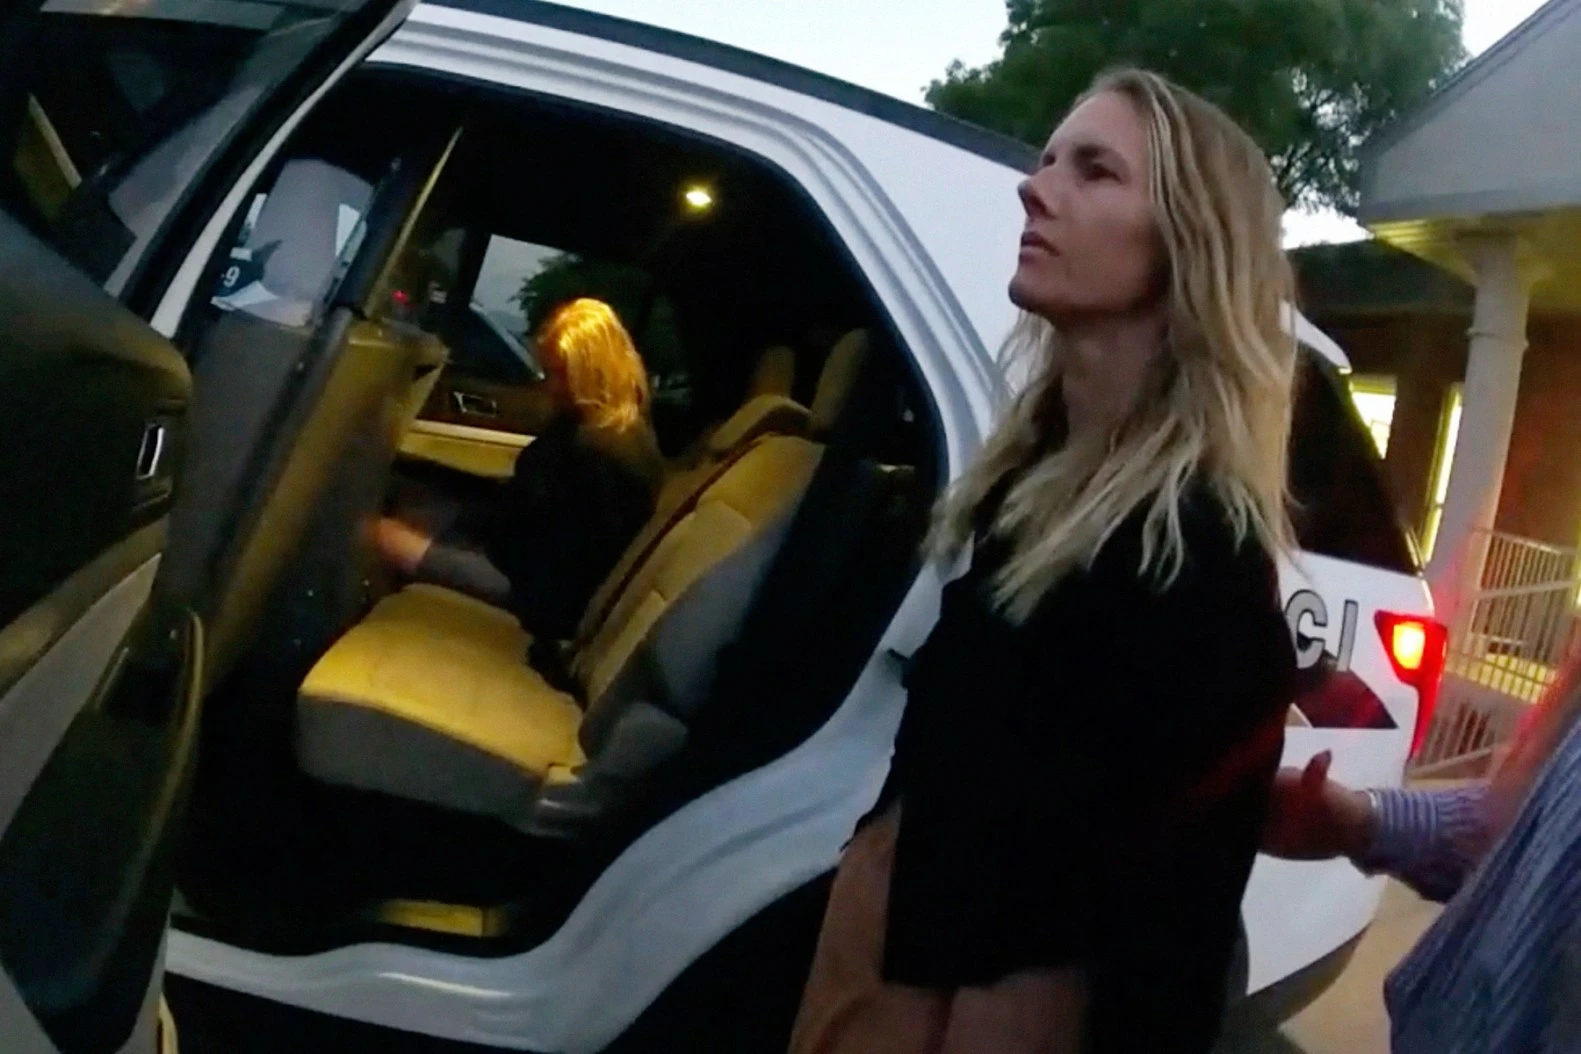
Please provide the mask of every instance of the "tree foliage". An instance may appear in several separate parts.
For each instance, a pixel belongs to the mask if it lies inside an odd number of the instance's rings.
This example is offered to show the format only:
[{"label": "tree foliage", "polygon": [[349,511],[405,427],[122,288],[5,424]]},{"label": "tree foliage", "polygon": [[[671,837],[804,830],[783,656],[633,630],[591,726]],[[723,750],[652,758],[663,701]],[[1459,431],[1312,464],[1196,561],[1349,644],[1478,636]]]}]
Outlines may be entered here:
[{"label": "tree foliage", "polygon": [[631,265],[591,259],[572,253],[563,253],[547,259],[536,272],[525,279],[517,297],[527,323],[527,333],[535,334],[556,308],[576,298],[589,297],[607,302],[629,332],[651,374],[656,378],[684,372],[687,366],[673,310],[667,298],[653,290],[653,277],[644,269]]},{"label": "tree foliage", "polygon": [[1353,214],[1359,192],[1358,148],[1372,134],[1421,103],[1464,61],[1462,0],[1007,0],[1009,22],[1000,59],[975,69],[956,62],[927,90],[928,103],[942,111],[1040,146],[1058,119],[1102,70],[1133,64],[1157,71],[1213,100],[1244,126],[1268,153],[1287,202],[1304,207],[1328,206]]},{"label": "tree foliage", "polygon": [[562,253],[545,261],[536,272],[525,279],[517,298],[525,316],[529,333],[535,333],[554,310],[573,299],[590,297],[607,302],[628,328],[634,328],[642,312],[650,281],[646,273],[638,268],[588,259],[574,253]]}]

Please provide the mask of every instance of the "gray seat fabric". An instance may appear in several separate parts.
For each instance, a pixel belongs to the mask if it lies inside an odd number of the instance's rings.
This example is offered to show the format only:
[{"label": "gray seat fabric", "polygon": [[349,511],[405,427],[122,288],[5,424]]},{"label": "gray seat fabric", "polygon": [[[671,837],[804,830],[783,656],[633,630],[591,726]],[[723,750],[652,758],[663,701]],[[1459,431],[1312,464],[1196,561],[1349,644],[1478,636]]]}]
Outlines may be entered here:
[{"label": "gray seat fabric", "polygon": [[768,348],[760,354],[752,377],[749,383],[748,399],[765,395],[792,396],[796,373],[796,353],[791,347],[781,345]]},{"label": "gray seat fabric", "polygon": [[845,334],[832,348],[821,370],[815,394],[809,409],[809,434],[816,438],[825,438],[830,434],[849,400],[853,389],[867,359],[871,342],[869,331],[858,329]]}]

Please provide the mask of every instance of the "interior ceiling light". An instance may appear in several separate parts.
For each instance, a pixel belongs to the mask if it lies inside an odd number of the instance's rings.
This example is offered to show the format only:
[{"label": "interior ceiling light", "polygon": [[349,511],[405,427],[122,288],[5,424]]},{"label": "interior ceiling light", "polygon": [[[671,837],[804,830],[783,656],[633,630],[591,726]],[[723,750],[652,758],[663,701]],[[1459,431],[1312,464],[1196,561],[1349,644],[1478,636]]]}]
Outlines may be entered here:
[{"label": "interior ceiling light", "polygon": [[682,196],[687,208],[694,212],[701,213],[710,210],[716,201],[710,189],[700,184],[695,184],[687,187],[684,191]]}]

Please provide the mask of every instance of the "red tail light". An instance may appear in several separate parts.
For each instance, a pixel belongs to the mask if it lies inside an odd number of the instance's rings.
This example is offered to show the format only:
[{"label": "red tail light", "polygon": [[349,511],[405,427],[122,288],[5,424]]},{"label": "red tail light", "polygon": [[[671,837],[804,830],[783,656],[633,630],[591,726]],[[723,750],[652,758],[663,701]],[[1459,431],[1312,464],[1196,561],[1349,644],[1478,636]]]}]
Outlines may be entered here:
[{"label": "red tail light", "polygon": [[1375,617],[1385,651],[1398,678],[1417,691],[1419,700],[1411,749],[1413,756],[1421,745],[1436,704],[1447,655],[1447,628],[1440,623],[1419,617],[1380,612]]}]

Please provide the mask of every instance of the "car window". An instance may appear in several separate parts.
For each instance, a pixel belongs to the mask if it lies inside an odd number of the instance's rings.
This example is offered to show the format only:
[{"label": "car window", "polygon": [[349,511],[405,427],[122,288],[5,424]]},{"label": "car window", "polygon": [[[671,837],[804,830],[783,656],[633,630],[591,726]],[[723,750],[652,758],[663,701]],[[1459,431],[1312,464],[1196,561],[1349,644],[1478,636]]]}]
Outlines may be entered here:
[{"label": "car window", "polygon": [[452,368],[485,378],[494,377],[508,383],[513,377],[519,384],[542,374],[532,351],[526,317],[521,306],[521,297],[525,279],[539,271],[546,262],[560,255],[559,250],[498,235],[489,236],[469,306],[472,326],[478,337],[466,345],[452,348]]},{"label": "car window", "polygon": [[532,336],[558,307],[581,296],[607,301],[630,331],[649,370],[656,403],[686,397],[689,389],[674,310],[646,269],[500,234],[480,234],[482,257],[466,303],[454,301],[466,236],[460,229],[436,225],[437,233],[414,239],[392,294],[399,299],[398,309],[445,341],[450,356],[443,381],[419,417],[425,420],[478,426],[500,431],[532,434],[543,423],[547,394],[525,392],[544,378]]},{"label": "car window", "polygon": [[46,0],[41,10],[0,18],[9,48],[0,75],[0,205],[114,294],[125,289],[165,221],[259,105],[335,27],[342,14],[334,3],[273,0],[184,0],[179,4],[86,3],[81,0]]},{"label": "car window", "polygon": [[552,251],[532,260],[533,268],[517,272],[518,286],[515,301],[528,333],[536,332],[558,306],[578,297],[592,297],[607,302],[628,329],[647,367],[656,391],[676,382],[687,369],[672,304],[658,287],[657,277],[642,267],[574,252]]},{"label": "car window", "polygon": [[493,234],[488,240],[472,299],[485,315],[524,342],[527,337],[527,322],[521,306],[521,298],[526,279],[538,273],[546,263],[561,255],[560,250]]},{"label": "car window", "polygon": [[284,164],[267,191],[255,195],[221,273],[211,303],[223,311],[242,311],[281,325],[304,326],[318,319],[335,279],[356,252],[365,230],[364,218],[375,187],[370,182],[321,158],[294,158]]},{"label": "car window", "polygon": [[1297,541],[1304,551],[1403,573],[1419,573],[1419,562],[1385,485],[1375,441],[1330,369],[1304,354],[1295,389],[1290,460],[1290,481]]}]

